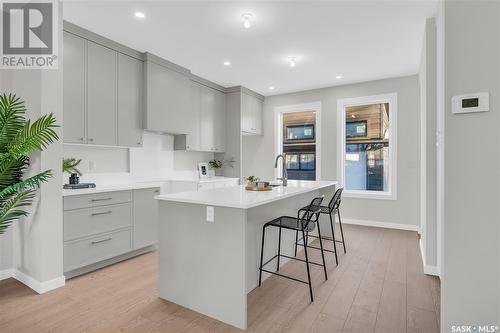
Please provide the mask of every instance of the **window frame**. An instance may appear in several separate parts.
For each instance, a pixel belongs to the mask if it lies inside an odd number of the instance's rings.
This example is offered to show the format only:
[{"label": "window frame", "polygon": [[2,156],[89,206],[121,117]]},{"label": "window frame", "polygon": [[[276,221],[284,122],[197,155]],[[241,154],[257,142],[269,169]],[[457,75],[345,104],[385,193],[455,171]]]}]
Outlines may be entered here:
[{"label": "window frame", "polygon": [[350,190],[344,189],[343,195],[346,197],[370,199],[374,199],[397,200],[397,105],[397,93],[384,94],[351,98],[338,99],[337,104],[337,131],[338,135],[337,140],[338,143],[337,166],[338,179],[341,186],[345,188],[345,176],[346,136],[346,107],[387,103],[389,104],[389,167],[390,165],[388,184],[388,191],[354,190]]}]

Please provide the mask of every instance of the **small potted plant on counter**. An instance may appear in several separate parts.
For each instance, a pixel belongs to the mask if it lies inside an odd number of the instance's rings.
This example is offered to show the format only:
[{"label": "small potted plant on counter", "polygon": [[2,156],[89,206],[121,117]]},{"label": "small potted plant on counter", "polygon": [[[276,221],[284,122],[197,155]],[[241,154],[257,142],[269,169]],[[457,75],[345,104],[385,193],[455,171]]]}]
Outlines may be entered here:
[{"label": "small potted plant on counter", "polygon": [[245,179],[247,183],[246,187],[251,188],[253,188],[257,187],[257,183],[259,180],[259,178],[254,176],[249,176],[245,178]]},{"label": "small potted plant on counter", "polygon": [[62,171],[70,174],[69,180],[69,184],[78,184],[79,182],[79,178],[82,174],[80,170],[76,167],[81,163],[82,159],[68,158],[64,158],[62,162]]},{"label": "small potted plant on counter", "polygon": [[215,175],[219,175],[219,173],[218,171],[222,168],[223,164],[223,162],[219,160],[214,160],[216,159],[209,161],[209,167],[214,170]]}]

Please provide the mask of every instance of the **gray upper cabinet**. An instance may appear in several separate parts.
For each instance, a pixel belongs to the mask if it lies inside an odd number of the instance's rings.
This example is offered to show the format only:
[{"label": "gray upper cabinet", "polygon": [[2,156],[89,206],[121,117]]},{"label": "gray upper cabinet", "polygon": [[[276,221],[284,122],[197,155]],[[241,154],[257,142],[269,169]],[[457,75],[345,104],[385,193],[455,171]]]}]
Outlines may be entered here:
[{"label": "gray upper cabinet", "polygon": [[189,100],[191,88],[191,82],[188,76],[174,70],[147,60],[145,62],[145,83],[146,99],[145,128],[149,130],[174,134],[188,134],[190,128],[189,123],[190,119],[189,104]]},{"label": "gray upper cabinet", "polygon": [[88,58],[87,62],[88,66],[87,77],[88,82],[87,87],[87,120],[88,126],[87,131],[88,143],[106,145],[116,145],[117,141],[117,130],[116,126],[117,112],[117,52],[101,45],[88,41]]},{"label": "gray upper cabinet", "polygon": [[64,142],[73,143],[86,143],[86,131],[85,106],[86,100],[85,96],[86,82],[86,40],[78,37],[68,32],[64,32],[63,61],[64,72],[63,99],[63,114],[64,118],[63,135]]},{"label": "gray upper cabinet", "polygon": [[262,123],[263,105],[263,101],[255,96],[249,94],[245,92],[241,92],[241,129],[243,134],[252,135],[262,135]]},{"label": "gray upper cabinet", "polygon": [[189,111],[191,120],[189,122],[190,127],[186,136],[186,144],[185,149],[188,150],[198,151],[202,150],[201,141],[201,101],[201,97],[202,85],[193,81],[191,82],[190,103],[190,107]]},{"label": "gray upper cabinet", "polygon": [[118,106],[117,110],[118,114],[117,120],[118,140],[118,145],[122,146],[137,147],[142,146],[142,105],[142,90],[143,62],[139,60],[123,54],[118,53],[118,99],[117,97]]},{"label": "gray upper cabinet", "polygon": [[215,110],[214,133],[214,148],[216,152],[225,152],[226,130],[226,98],[225,93],[221,92],[217,90],[214,90],[215,100]]}]

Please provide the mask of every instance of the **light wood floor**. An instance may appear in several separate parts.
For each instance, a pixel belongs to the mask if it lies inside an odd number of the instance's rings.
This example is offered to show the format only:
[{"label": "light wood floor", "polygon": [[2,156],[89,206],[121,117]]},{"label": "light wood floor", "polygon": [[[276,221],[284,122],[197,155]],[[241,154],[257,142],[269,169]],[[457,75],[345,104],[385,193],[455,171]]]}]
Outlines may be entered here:
[{"label": "light wood floor", "polygon": [[[439,280],[423,274],[417,236],[415,232],[345,225],[348,250],[347,256],[340,250],[339,267],[335,266],[332,253],[328,255],[328,281],[324,281],[323,273],[320,267],[312,267],[315,301],[310,304],[307,286],[274,276],[266,280],[261,287],[251,292],[248,301],[250,332],[421,332],[438,332],[439,308]],[[227,332],[236,332],[240,330],[158,298],[157,287],[157,253],[150,253],[67,281],[66,287],[38,295],[14,279],[0,280],[0,332]],[[302,263],[294,261],[286,264],[282,271],[304,278],[305,270]]]}]

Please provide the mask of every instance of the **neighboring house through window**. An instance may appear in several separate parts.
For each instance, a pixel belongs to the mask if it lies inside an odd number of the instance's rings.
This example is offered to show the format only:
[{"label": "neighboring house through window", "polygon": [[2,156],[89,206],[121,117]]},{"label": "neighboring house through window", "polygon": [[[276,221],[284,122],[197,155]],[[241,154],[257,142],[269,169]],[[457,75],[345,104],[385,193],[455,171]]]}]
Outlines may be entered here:
[{"label": "neighboring house through window", "polygon": [[381,95],[338,100],[339,167],[339,178],[347,196],[356,197],[375,198],[396,199],[396,120],[397,98],[396,94]]}]

